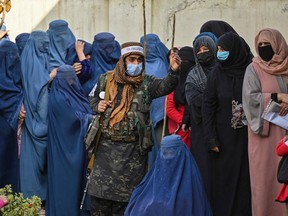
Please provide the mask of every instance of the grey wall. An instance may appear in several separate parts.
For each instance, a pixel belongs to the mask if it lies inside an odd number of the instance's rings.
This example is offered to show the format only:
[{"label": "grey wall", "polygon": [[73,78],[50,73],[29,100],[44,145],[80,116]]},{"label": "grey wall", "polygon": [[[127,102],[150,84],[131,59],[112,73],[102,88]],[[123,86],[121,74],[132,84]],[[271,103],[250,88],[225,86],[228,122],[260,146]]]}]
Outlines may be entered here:
[{"label": "grey wall", "polygon": [[[201,25],[208,20],[213,19],[224,20],[231,24],[234,28],[247,42],[254,53],[254,38],[258,31],[263,28],[268,27],[277,28],[287,39],[288,35],[288,0],[146,0],[146,32],[158,34],[167,47],[171,48],[173,15],[176,14],[176,23],[175,40],[174,44],[178,46],[191,45],[194,38],[199,32]],[[144,32],[143,27],[143,13],[142,0],[32,0],[28,1],[18,0],[13,0],[11,11],[6,15],[5,24],[10,31],[10,37],[12,41],[19,33],[26,32],[30,32],[34,30],[47,30],[49,22],[56,19],[65,19],[74,33],[76,37],[92,42],[95,34],[104,31],[108,31],[114,34],[117,40],[121,43],[128,41],[138,41]]]}]

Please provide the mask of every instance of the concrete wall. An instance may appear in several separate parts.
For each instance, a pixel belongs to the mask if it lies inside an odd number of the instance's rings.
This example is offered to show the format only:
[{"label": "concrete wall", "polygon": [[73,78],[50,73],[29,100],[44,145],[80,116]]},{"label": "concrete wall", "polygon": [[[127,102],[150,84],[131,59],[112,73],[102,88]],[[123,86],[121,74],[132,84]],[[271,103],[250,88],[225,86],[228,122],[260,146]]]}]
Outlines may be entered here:
[{"label": "concrete wall", "polygon": [[[268,27],[277,28],[287,39],[288,35],[288,0],[172,0],[145,0],[146,12],[146,32],[158,34],[167,47],[171,48],[172,36],[173,16],[175,13],[176,21],[175,41],[174,45],[180,46],[191,45],[194,38],[199,32],[201,25],[205,22],[212,19],[223,20],[231,24],[234,28],[247,42],[254,53],[254,38],[258,31],[263,28]],[[74,33],[76,37],[92,42],[95,34],[104,31],[108,31],[114,34],[117,40],[121,43],[128,41],[139,41],[140,37],[144,34],[143,25],[143,0],[32,0],[28,1],[18,0],[12,0],[12,8],[10,12],[6,14],[5,24],[10,31],[10,37],[13,42],[18,33],[26,32],[30,32],[34,30],[47,30],[50,21],[57,19],[65,19]]]}]

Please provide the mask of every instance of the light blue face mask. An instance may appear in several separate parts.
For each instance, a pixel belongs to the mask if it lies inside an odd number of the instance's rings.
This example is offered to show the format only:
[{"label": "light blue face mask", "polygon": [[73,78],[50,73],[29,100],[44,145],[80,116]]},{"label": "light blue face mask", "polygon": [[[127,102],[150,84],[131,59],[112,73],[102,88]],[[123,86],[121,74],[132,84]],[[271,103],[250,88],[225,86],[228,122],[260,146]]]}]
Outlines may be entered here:
[{"label": "light blue face mask", "polygon": [[132,77],[139,76],[142,72],[142,63],[138,64],[127,64],[127,68],[126,73],[130,76],[134,76]]},{"label": "light blue face mask", "polygon": [[228,58],[229,54],[229,51],[223,51],[221,52],[217,51],[217,56],[218,60],[223,61],[224,61]]}]

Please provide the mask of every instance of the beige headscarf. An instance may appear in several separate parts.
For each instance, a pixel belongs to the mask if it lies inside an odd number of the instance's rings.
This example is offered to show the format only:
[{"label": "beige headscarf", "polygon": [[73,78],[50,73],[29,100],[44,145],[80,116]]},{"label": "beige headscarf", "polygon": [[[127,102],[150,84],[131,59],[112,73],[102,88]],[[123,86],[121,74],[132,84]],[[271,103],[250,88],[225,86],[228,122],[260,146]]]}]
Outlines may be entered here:
[{"label": "beige headscarf", "polygon": [[[112,103],[112,110],[116,104],[117,96],[117,91],[118,83],[124,84],[124,86],[122,94],[122,98],[120,104],[112,113],[110,119],[110,126],[112,127],[123,119],[125,115],[130,109],[132,102],[134,94],[134,87],[142,83],[144,79],[144,60],[143,63],[143,67],[142,74],[139,76],[133,77],[125,75],[125,63],[124,61],[127,56],[134,54],[140,55],[144,57],[143,51],[138,51],[134,50],[128,53],[126,48],[133,47],[142,47],[142,44],[135,42],[129,42],[121,45],[121,56],[114,69],[110,79],[109,96]],[[126,49],[126,51],[123,52],[123,49]]]},{"label": "beige headscarf", "polygon": [[[253,59],[253,64],[257,64],[264,72],[275,75],[281,75],[288,76],[288,47],[286,42],[284,38],[281,33],[277,30],[269,28],[267,28],[260,30],[260,31],[255,38],[255,49],[258,55],[258,56]],[[275,54],[274,55],[270,61],[268,62],[263,61],[259,56],[258,45],[262,42],[268,42],[270,43]]]}]

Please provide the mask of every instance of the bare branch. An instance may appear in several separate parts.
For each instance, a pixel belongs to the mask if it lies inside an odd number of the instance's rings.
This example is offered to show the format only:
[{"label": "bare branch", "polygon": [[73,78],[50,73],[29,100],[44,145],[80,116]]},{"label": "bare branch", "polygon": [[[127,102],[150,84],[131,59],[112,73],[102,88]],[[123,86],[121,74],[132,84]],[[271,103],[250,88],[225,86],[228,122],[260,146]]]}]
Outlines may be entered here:
[{"label": "bare branch", "polygon": [[176,13],[174,13],[173,20],[172,34],[172,38],[171,47],[172,49],[174,47],[175,33],[176,18]]},{"label": "bare branch", "polygon": [[146,15],[145,4],[145,0],[143,0],[143,15],[144,29],[144,41],[143,45],[144,49],[144,56],[146,56]]}]

